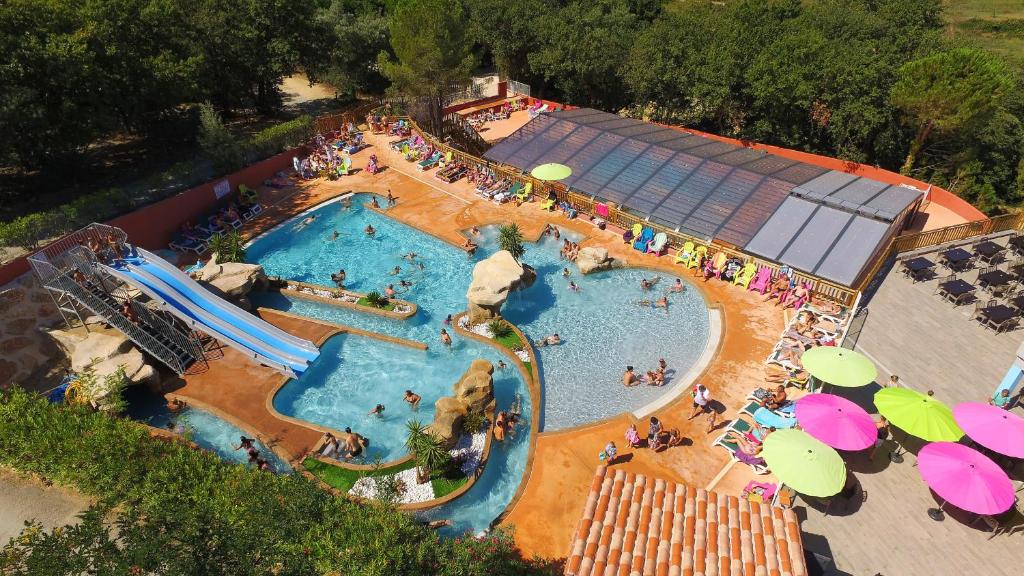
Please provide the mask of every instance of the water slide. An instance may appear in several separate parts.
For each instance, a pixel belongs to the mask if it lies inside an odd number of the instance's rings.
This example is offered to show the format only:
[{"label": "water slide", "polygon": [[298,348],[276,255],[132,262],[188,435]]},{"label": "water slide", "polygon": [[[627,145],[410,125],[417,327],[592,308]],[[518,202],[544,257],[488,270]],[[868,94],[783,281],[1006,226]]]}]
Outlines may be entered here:
[{"label": "water slide", "polygon": [[260,362],[292,376],[300,375],[319,354],[317,347],[309,341],[294,336],[240,309],[206,289],[186,274],[158,256],[142,249],[136,249],[136,255],[126,259],[125,264],[115,267],[102,265],[108,273],[138,288],[189,325],[236,349]]}]

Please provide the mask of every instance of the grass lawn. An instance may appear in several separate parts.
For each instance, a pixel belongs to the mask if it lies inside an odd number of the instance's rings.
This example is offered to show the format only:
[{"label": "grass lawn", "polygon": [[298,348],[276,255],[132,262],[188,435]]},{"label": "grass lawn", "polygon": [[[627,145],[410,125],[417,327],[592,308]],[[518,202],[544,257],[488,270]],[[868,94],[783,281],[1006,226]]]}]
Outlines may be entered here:
[{"label": "grass lawn", "polygon": [[972,41],[984,48],[1005,58],[1012,64],[1018,67],[1024,67],[1024,3],[1020,0],[944,0],[943,4],[946,17],[954,34]]},{"label": "grass lawn", "polygon": [[[348,492],[360,478],[368,475],[379,476],[393,474],[413,468],[415,464],[412,460],[406,463],[373,471],[355,471],[324,463],[314,458],[307,458],[303,463],[305,468],[330,486],[344,492]],[[439,472],[434,472],[431,477],[435,498],[439,498],[452,492],[465,484],[469,478],[459,472],[457,476],[452,474],[446,475]]]},{"label": "grass lawn", "polygon": [[370,303],[365,297],[362,297],[357,300],[357,304],[368,307],[380,309],[388,311],[393,311],[395,308],[395,304],[389,301],[385,306],[381,307],[375,306]]}]

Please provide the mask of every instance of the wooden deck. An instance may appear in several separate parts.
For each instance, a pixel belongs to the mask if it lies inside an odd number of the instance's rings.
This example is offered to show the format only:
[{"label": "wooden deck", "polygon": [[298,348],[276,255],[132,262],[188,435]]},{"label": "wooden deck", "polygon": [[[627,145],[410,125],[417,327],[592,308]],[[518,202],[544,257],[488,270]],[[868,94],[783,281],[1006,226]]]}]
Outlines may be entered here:
[{"label": "wooden deck", "polygon": [[[833,558],[840,574],[875,576],[921,576],[939,574],[982,574],[994,576],[1021,573],[1018,555],[1006,553],[1024,541],[1020,534],[990,538],[982,522],[970,526],[974,515],[950,509],[944,522],[930,520],[926,509],[937,506],[937,500],[919,475],[914,454],[923,443],[912,438],[908,443],[912,451],[902,464],[891,464],[887,457],[888,448],[881,450],[872,465],[864,454],[845,454],[845,460],[868,496],[861,504],[846,506],[837,503],[826,517],[821,506],[805,506],[803,526],[805,549]],[[856,349],[871,357],[879,368],[878,382],[887,381],[890,374],[898,374],[903,386],[922,391],[933,389],[936,397],[952,406],[965,401],[987,401],[1014,360],[1024,329],[997,334],[971,319],[974,303],[955,308],[934,293],[938,279],[914,283],[895,268],[888,271],[866,304],[865,316],[856,319],[850,334]],[[878,383],[858,389],[832,390],[875,412],[870,398],[879,388]],[[1019,460],[1012,477],[1024,480],[1024,465]],[[958,276],[974,284],[976,270]],[[938,249],[922,255],[936,262]],[[940,276],[949,275],[944,269],[936,268]]]}]

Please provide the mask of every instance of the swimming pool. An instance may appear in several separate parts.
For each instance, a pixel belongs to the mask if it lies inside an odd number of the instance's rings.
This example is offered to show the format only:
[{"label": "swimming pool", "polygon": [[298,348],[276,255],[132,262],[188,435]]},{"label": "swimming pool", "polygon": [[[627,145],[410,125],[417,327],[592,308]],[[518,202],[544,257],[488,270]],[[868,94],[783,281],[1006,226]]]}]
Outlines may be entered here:
[{"label": "swimming pool", "polygon": [[[152,393],[140,386],[134,386],[125,391],[125,397],[128,404],[127,414],[131,418],[162,429],[183,427],[188,438],[200,447],[213,452],[226,461],[244,464],[248,462],[247,451],[234,449],[244,432],[230,423],[208,412],[190,406],[179,413],[171,413],[167,408],[163,397]],[[292,468],[258,440],[255,445],[261,456],[267,460],[273,471],[280,473],[291,472]]]},{"label": "swimming pool", "polygon": [[[564,344],[536,349],[543,386],[541,430],[556,430],[591,422],[640,408],[673,391],[683,374],[696,364],[709,341],[709,310],[699,290],[692,288],[681,294],[669,294],[670,311],[638,305],[637,301],[657,298],[674,279],[665,277],[654,291],[644,292],[639,288],[641,277],[653,278],[657,273],[636,269],[620,269],[582,276],[572,264],[559,259],[559,242],[548,237],[528,246],[523,261],[536,268],[538,279],[529,289],[511,294],[502,313],[533,341],[558,332]],[[256,299],[256,303],[426,343],[433,348],[439,348],[438,334],[445,316],[466,309],[466,293],[475,263],[496,251],[494,230],[482,230],[478,255],[469,257],[461,250],[362,206],[367,196],[359,194],[348,210],[339,203],[326,204],[312,212],[317,219],[301,229],[289,222],[253,242],[247,250],[247,260],[262,264],[268,274],[330,286],[330,274],[345,267],[348,288],[365,292],[384,289],[404,278],[414,284],[399,296],[417,303],[420,311],[413,319],[401,322],[339,308],[279,297]],[[282,401],[274,403],[283,413],[301,418],[335,409],[315,406],[313,402],[294,402],[306,388],[326,390],[321,399],[343,392],[341,387],[324,387],[324,379],[350,382],[359,375],[335,376],[333,372],[347,370],[327,353],[320,362],[332,368],[317,366],[284,387]],[[628,364],[640,371],[654,368],[659,358],[667,359],[669,380],[666,386],[622,388],[621,375]],[[429,361],[440,357],[422,354],[424,376],[410,379],[436,383],[443,368],[431,368]],[[363,415],[377,403],[396,404],[393,392],[384,400],[361,399]],[[440,382],[446,391],[462,372],[456,370]],[[412,251],[423,269],[401,257]],[[368,223],[378,231],[372,238],[362,232]],[[568,289],[570,280],[581,286],[578,293]],[[570,278],[562,277],[563,268],[569,268]],[[419,393],[424,387],[407,386]],[[331,240],[334,231],[340,232],[337,240]]]}]

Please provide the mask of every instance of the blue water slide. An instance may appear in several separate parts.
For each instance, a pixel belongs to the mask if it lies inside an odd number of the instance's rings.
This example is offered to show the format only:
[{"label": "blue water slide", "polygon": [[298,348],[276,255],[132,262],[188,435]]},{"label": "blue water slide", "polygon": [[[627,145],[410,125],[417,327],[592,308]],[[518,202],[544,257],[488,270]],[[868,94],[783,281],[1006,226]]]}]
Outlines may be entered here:
[{"label": "blue water slide", "polygon": [[319,355],[319,350],[312,342],[292,335],[241,309],[206,289],[188,275],[162,258],[142,249],[136,249],[137,256],[126,260],[130,265],[137,267],[160,279],[204,309],[214,313],[228,322],[286,354],[309,361],[315,360]]},{"label": "blue water slide", "polygon": [[130,265],[114,267],[103,265],[104,270],[109,274],[137,288],[194,329],[202,331],[260,363],[271,367],[294,378],[307,368],[307,361],[284,355],[215,315],[201,308],[184,297],[159,279]]}]

